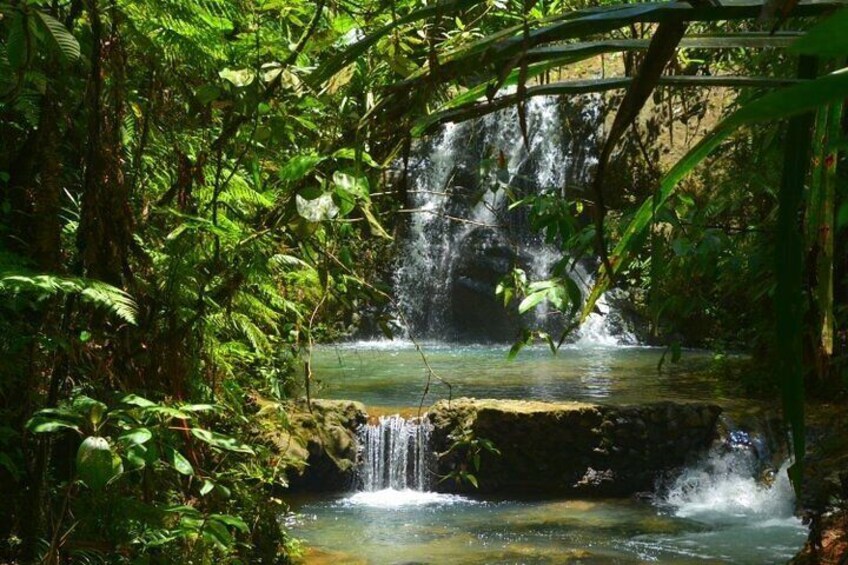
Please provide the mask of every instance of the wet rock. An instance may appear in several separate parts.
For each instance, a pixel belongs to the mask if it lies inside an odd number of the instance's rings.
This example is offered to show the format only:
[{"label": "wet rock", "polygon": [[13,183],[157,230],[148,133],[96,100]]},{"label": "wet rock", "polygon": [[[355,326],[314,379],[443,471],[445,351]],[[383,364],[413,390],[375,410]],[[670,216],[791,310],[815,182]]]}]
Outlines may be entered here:
[{"label": "wet rock", "polygon": [[368,420],[363,404],[350,401],[312,400],[311,412],[303,401],[287,403],[284,407],[287,418],[274,437],[274,443],[286,462],[289,490],[332,491],[345,489],[353,484],[358,456],[357,429]]},{"label": "wet rock", "polygon": [[[551,403],[527,401],[459,399],[449,403],[443,400],[432,407],[429,416],[434,426],[433,449],[440,454],[436,471],[439,476],[446,476],[461,471],[474,473],[481,492],[576,494],[583,496],[624,496],[651,489],[658,475],[684,464],[687,459],[706,448],[716,436],[720,407],[706,404],[655,403],[629,407],[576,403]],[[476,440],[490,440],[499,451],[499,455],[466,442],[452,449],[453,439],[464,430],[471,432],[470,437]],[[438,489],[476,491],[470,485],[443,480]],[[473,452],[479,449],[480,471],[475,470]]]}]

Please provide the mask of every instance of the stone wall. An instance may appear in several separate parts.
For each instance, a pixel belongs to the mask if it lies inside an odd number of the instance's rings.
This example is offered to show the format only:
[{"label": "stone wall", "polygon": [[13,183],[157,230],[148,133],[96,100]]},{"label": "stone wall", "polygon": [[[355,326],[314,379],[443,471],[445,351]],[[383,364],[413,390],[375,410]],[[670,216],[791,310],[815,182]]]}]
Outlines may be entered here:
[{"label": "stone wall", "polygon": [[[430,418],[434,425],[433,448],[443,455],[438,459],[437,474],[442,477],[461,470],[473,473],[479,484],[479,490],[467,483],[448,480],[440,482],[438,488],[445,490],[489,493],[568,494],[583,496],[625,496],[652,489],[659,474],[683,465],[689,457],[699,453],[715,439],[720,407],[704,404],[653,403],[635,406],[613,406],[577,403],[549,403],[525,401],[459,399],[452,402],[440,401],[430,411]],[[455,435],[463,430],[469,431],[466,437],[492,440],[500,455],[481,450],[480,470],[476,471],[467,446],[450,450]]]}]

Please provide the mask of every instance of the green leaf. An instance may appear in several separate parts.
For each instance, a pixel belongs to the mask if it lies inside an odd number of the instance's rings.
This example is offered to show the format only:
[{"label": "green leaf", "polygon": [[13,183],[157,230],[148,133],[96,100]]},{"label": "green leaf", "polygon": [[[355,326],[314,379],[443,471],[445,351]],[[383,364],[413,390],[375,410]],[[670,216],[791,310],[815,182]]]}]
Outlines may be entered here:
[{"label": "green leaf", "polygon": [[848,199],[841,204],[837,214],[837,230],[840,230],[848,226]]},{"label": "green leaf", "polygon": [[291,159],[282,167],[278,173],[280,180],[288,182],[295,182],[300,180],[313,171],[325,158],[316,154],[297,155]]},{"label": "green leaf", "polygon": [[848,57],[848,9],[843,9],[812,28],[791,46],[790,50],[797,53],[823,57]]},{"label": "green leaf", "polygon": [[252,83],[255,78],[255,72],[251,69],[232,69],[226,68],[218,73],[220,77],[237,87],[243,87]]},{"label": "green leaf", "polygon": [[135,394],[130,394],[121,399],[121,403],[135,406],[144,408],[156,406],[156,403]]},{"label": "green leaf", "polygon": [[546,299],[548,295],[548,289],[529,293],[520,303],[518,307],[518,312],[521,314],[525,313],[535,307]]},{"label": "green leaf", "polygon": [[202,533],[203,538],[213,543],[223,550],[229,549],[233,543],[233,538],[226,526],[218,521],[209,521],[203,526]]},{"label": "green leaf", "polygon": [[193,417],[190,413],[174,408],[168,406],[156,405],[145,408],[145,413],[152,414],[157,414],[165,417],[169,419],[191,420]]},{"label": "green leaf", "polygon": [[67,60],[74,61],[80,57],[80,46],[78,41],[68,30],[63,24],[45,12],[37,11],[39,20],[52,39],[56,47]]},{"label": "green leaf", "polygon": [[166,456],[173,467],[180,473],[184,475],[189,476],[194,474],[194,470],[190,462],[178,451],[170,447],[166,447],[165,452]]},{"label": "green leaf", "polygon": [[359,199],[366,202],[370,202],[370,190],[367,178],[363,177],[359,177],[338,171],[333,174],[333,181],[336,186],[352,194]]},{"label": "green leaf", "polygon": [[230,515],[218,514],[213,514],[209,516],[209,520],[217,521],[227,526],[232,527],[245,533],[249,533],[249,528],[245,522],[239,517]]},{"label": "green leaf", "polygon": [[27,423],[27,429],[34,433],[51,433],[59,431],[63,431],[69,429],[76,431],[77,433],[81,433],[80,428],[75,424],[66,420],[58,419],[53,417],[36,414]]},{"label": "green leaf", "polygon": [[130,466],[130,470],[138,470],[146,467],[147,461],[147,448],[143,445],[136,444],[128,446],[126,453],[126,459]]},{"label": "green leaf", "polygon": [[204,496],[210,492],[214,489],[215,485],[211,480],[205,479],[199,491],[201,496]]},{"label": "green leaf", "polygon": [[11,67],[15,70],[21,70],[26,66],[30,58],[30,42],[32,39],[29,34],[27,19],[24,13],[17,11],[9,23],[9,33],[6,46],[8,60]]},{"label": "green leaf", "polygon": [[96,400],[84,395],[81,395],[74,398],[72,405],[74,411],[83,415],[90,421],[92,425],[96,427],[102,419],[108,408],[104,403]]},{"label": "green leaf", "polygon": [[83,441],[78,450],[76,460],[78,478],[91,489],[97,491],[101,490],[112,480],[119,476],[123,471],[121,460],[112,450],[111,446],[105,438],[96,436],[90,436]]},{"label": "green leaf", "polygon": [[523,348],[531,343],[533,338],[533,335],[531,331],[527,329],[523,329],[521,334],[520,339],[515,342],[508,353],[508,360],[514,360]]},{"label": "green leaf", "polygon": [[195,437],[214,447],[228,451],[243,453],[254,454],[253,449],[249,446],[240,442],[235,438],[200,428],[192,428],[191,432]]},{"label": "green leaf", "polygon": [[[357,154],[355,149],[351,148],[342,148],[333,153],[333,157],[337,159],[343,159],[357,161]],[[380,166],[366,151],[361,151],[358,156],[362,162],[374,168],[380,168]]]},{"label": "green leaf", "polygon": [[121,435],[118,439],[119,443],[129,446],[134,445],[141,445],[151,440],[153,436],[152,432],[146,428],[142,427],[130,430]]},{"label": "green leaf", "polygon": [[339,207],[339,214],[342,218],[346,216],[356,208],[356,198],[353,194],[337,186],[334,191],[333,196],[333,202]]},{"label": "green leaf", "polygon": [[195,94],[200,103],[205,105],[217,100],[221,96],[222,92],[221,88],[215,85],[204,85],[197,90]]}]

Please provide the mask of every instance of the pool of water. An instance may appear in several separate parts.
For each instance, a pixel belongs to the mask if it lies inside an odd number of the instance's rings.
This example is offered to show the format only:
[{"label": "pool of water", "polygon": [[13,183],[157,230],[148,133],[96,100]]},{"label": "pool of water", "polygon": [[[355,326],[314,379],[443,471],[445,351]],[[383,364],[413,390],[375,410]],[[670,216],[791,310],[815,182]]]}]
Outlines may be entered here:
[{"label": "pool of water", "polygon": [[[741,405],[729,379],[721,378],[721,372],[744,357],[725,356],[723,363],[717,363],[715,354],[704,351],[684,351],[679,363],[671,363],[669,355],[661,370],[656,369],[665,349],[647,347],[565,346],[554,356],[548,348],[536,347],[524,349],[514,361],[507,360],[508,345],[461,345],[430,343],[421,345],[430,366],[451,388],[434,378],[424,401],[425,406],[449,395],[460,397],[528,399],[552,401],[572,400],[613,403],[633,403],[664,400],[717,402],[727,407]],[[373,407],[398,407],[419,406],[426,387],[428,371],[413,343],[398,341],[376,341],[317,347],[313,354],[313,371],[318,382],[315,397],[354,399]]]},{"label": "pool of water", "polygon": [[381,564],[507,564],[613,563],[628,564],[655,562],[670,564],[699,563],[724,563],[767,564],[785,562],[803,545],[807,533],[792,513],[791,493],[788,484],[781,480],[770,488],[757,485],[753,479],[719,475],[714,477],[681,476],[661,500],[479,500],[453,495],[390,490],[362,493],[308,502],[299,507],[300,515],[293,532],[314,548],[309,562]]},{"label": "pool of water", "polygon": [[[480,499],[426,492],[387,490],[296,500],[293,533],[311,547],[307,563],[407,564],[416,563],[438,564],[681,563],[783,563],[802,547],[807,531],[793,514],[794,498],[784,470],[778,471],[772,484],[761,483],[750,451],[714,451],[662,484],[652,500],[554,500],[496,498]],[[662,372],[656,369],[664,350],[644,347],[566,347],[555,356],[543,348],[528,348],[514,361],[507,360],[507,346],[424,344],[427,362],[441,378],[451,383],[451,396],[632,403],[663,400],[716,402],[733,414],[763,408],[743,400],[723,373],[743,358],[717,364],[713,353],[687,350],[679,363],[665,362]],[[312,365],[317,379],[316,397],[362,400],[372,413],[418,408],[425,389],[428,372],[413,344],[402,342],[370,342],[317,347]],[[422,405],[426,406],[449,395],[448,388],[434,379]]]}]

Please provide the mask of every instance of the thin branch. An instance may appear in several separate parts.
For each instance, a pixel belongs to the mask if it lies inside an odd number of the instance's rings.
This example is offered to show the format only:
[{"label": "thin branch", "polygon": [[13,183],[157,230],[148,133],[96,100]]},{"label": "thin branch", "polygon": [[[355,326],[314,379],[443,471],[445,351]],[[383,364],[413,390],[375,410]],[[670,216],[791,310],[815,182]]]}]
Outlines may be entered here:
[{"label": "thin branch", "polygon": [[416,209],[406,209],[398,210],[397,213],[406,213],[410,214],[419,213],[427,213],[448,219],[457,222],[481,227],[498,228],[502,226],[458,217],[438,212],[434,210],[430,210],[421,208]]},{"label": "thin branch", "polygon": [[[452,400],[452,393],[453,387],[450,382],[439,375],[431,366],[424,350],[420,344],[411,333],[407,336],[412,343],[420,357],[427,371],[427,379],[423,393],[419,404],[418,417],[420,418],[425,399],[429,391],[433,377],[448,388],[448,399],[449,405]],[[356,273],[349,268],[334,255],[325,249],[319,249],[320,252],[331,260],[339,267],[345,271],[365,287],[385,299],[395,308],[402,323],[409,329],[410,325],[399,306],[393,297],[384,291],[374,286],[363,279]]]}]

